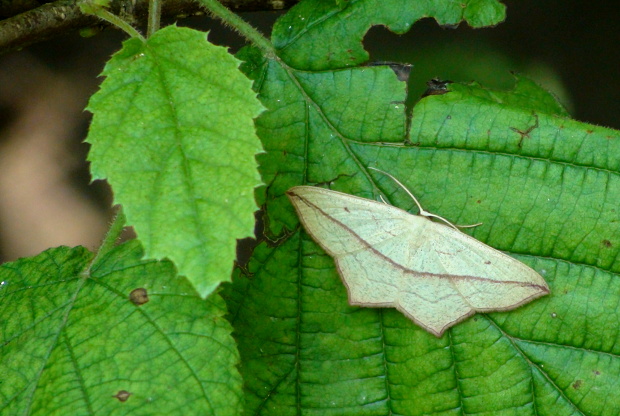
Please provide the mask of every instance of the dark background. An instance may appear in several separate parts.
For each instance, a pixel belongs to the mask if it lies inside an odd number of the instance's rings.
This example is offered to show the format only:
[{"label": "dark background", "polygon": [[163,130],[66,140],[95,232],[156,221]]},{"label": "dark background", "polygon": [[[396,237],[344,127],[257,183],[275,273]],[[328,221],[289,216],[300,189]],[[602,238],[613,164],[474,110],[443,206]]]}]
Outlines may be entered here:
[{"label": "dark background", "polygon": [[[37,253],[51,246],[81,244],[95,250],[105,231],[111,214],[112,199],[106,185],[97,181],[91,185],[86,158],[88,146],[83,144],[91,114],[82,110],[102,79],[97,77],[109,56],[119,49],[126,36],[118,30],[108,29],[90,38],[83,38],[74,32],[0,57],[0,260],[4,261]],[[440,28],[433,19],[425,19],[415,24],[410,32],[399,37],[380,26],[370,30],[364,41],[373,61],[395,61],[413,63],[409,91],[416,98],[425,90],[425,82],[433,77],[465,82],[474,80],[490,88],[510,89],[514,81],[510,71],[516,71],[529,76],[556,94],[576,120],[620,129],[620,121],[617,116],[620,109],[620,31],[617,23],[620,19],[620,3],[608,1],[593,2],[575,1],[510,1],[503,2],[507,5],[507,20],[495,28],[473,29],[464,24],[455,29]],[[181,25],[210,31],[210,41],[236,50],[244,43],[240,37],[207,17],[195,17],[177,21]],[[265,34],[280,14],[273,12],[241,14]]]}]

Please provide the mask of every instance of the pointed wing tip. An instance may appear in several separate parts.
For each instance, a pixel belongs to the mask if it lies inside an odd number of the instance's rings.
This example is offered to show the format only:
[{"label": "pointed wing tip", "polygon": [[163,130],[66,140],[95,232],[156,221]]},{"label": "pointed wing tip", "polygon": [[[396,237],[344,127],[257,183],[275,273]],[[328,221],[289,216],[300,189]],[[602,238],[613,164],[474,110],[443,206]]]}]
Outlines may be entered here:
[{"label": "pointed wing tip", "polygon": [[461,320],[457,321],[451,322],[447,324],[440,328],[434,328],[422,325],[419,322],[418,324],[421,328],[438,338],[442,338],[448,329],[457,324],[461,322]]},{"label": "pointed wing tip", "polygon": [[541,279],[542,280],[541,284],[533,284],[532,286],[536,287],[539,291],[539,295],[536,297],[540,297],[545,296],[551,293],[548,285],[546,281],[541,276],[537,274]]},{"label": "pointed wing tip", "polygon": [[420,327],[433,335],[438,338],[442,338],[445,333],[452,327],[457,325],[465,321],[476,314],[475,310],[471,310],[470,312],[462,316],[457,319],[447,323],[439,328],[432,328],[427,326],[421,325],[419,322],[418,324]]},{"label": "pointed wing tip", "polygon": [[301,194],[295,189],[299,187],[293,187],[286,191],[285,190],[285,194],[293,206],[298,212],[299,213],[300,206],[302,205],[302,201],[306,201],[302,194]]},{"label": "pointed wing tip", "polygon": [[285,194],[294,205],[297,205],[301,201],[308,202],[313,201],[316,196],[326,190],[322,189],[324,188],[302,185],[292,187],[285,192]]},{"label": "pointed wing tip", "polygon": [[289,198],[298,197],[302,196],[300,194],[303,189],[303,188],[307,188],[304,186],[296,186],[289,188],[285,193]]},{"label": "pointed wing tip", "polygon": [[298,187],[293,187],[284,192],[286,193],[285,194],[289,199],[292,203],[294,198],[299,198],[299,196],[296,192],[296,188]]},{"label": "pointed wing tip", "polygon": [[405,315],[409,319],[415,324],[422,329],[438,338],[442,338],[445,332],[451,327],[459,323],[464,320],[473,315],[473,311],[463,316],[456,320],[446,323],[440,327],[428,325],[418,319],[415,318],[406,311],[401,309],[397,307],[397,309]]},{"label": "pointed wing tip", "polygon": [[442,338],[444,334],[448,328],[446,326],[438,331],[435,331],[429,328],[425,328],[427,331],[433,335],[438,338]]}]

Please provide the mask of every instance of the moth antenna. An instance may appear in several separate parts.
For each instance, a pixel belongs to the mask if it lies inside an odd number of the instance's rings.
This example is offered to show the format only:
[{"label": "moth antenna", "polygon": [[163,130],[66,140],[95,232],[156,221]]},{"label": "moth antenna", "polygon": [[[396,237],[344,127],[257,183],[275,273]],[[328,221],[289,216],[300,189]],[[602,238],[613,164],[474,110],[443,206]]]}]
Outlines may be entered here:
[{"label": "moth antenna", "polygon": [[[368,168],[379,172],[389,177],[399,185],[414,201],[418,207],[420,212],[420,215],[427,216],[430,214],[423,209],[418,201],[412,193],[397,179],[392,175],[387,172],[381,170],[377,168],[371,167]],[[434,216],[434,213],[430,215]]]},{"label": "moth antenna", "polygon": [[442,221],[452,228],[458,231],[461,231],[457,228],[460,226],[455,225],[446,219],[442,217],[435,214],[433,214],[429,212],[424,211],[419,214],[428,217],[433,217],[438,219]]},{"label": "moth antenna", "polygon": [[[438,219],[442,221],[451,227],[458,231],[460,231],[457,226],[452,223],[446,219],[442,217],[424,210],[420,204],[417,199],[399,180],[389,173],[373,167],[368,168],[377,171],[389,177],[399,185],[415,202],[419,209],[419,215],[427,217],[433,217]],[[469,226],[464,227],[470,227],[479,225],[481,224],[477,224]],[[381,197],[382,201],[384,199]]]}]

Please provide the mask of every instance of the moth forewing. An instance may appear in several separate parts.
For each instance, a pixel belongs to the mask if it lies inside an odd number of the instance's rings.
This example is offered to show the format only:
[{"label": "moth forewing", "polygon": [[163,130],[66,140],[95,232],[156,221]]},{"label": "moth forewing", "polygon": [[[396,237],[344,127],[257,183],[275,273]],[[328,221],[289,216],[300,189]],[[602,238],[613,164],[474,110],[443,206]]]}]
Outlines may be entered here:
[{"label": "moth forewing", "polygon": [[350,304],[371,307],[395,307],[417,324],[437,336],[441,336],[446,329],[477,312],[500,311],[510,310],[549,293],[548,285],[539,274],[524,264],[453,228],[386,204],[318,187],[299,186],[290,189],[287,194],[297,212],[304,227],[314,240],[333,257],[341,277],[348,291]]}]

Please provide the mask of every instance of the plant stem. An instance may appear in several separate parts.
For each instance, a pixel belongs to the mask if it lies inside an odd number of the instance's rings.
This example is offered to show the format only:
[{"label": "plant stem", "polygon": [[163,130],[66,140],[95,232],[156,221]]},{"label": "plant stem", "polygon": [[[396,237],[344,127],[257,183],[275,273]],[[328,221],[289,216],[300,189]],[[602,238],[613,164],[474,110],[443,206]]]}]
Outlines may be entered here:
[{"label": "plant stem", "polygon": [[119,17],[101,7],[102,6],[95,5],[89,2],[81,2],[80,5],[80,9],[83,13],[95,15],[101,19],[106,21],[119,28],[124,31],[132,37],[145,41],[145,38],[134,28],[128,23]]},{"label": "plant stem", "polygon": [[268,56],[275,56],[275,51],[271,43],[257,30],[242,19],[236,14],[232,12],[225,7],[217,0],[198,0],[212,15],[216,16],[251,42]]},{"label": "plant stem", "polygon": [[110,252],[115,246],[125,226],[126,219],[121,206],[119,205],[115,216],[110,227],[103,240],[99,248],[86,269],[81,273],[83,277],[88,278],[90,277],[92,266],[96,264],[99,260]]},{"label": "plant stem", "polygon": [[108,231],[105,236],[97,252],[96,258],[98,258],[108,253],[111,249],[115,247],[116,243],[120,236],[125,226],[126,219],[121,207],[120,206],[117,208],[117,212]]},{"label": "plant stem", "polygon": [[149,0],[149,10],[148,19],[147,34],[147,38],[149,38],[158,30],[160,26],[161,10],[162,0]]}]

